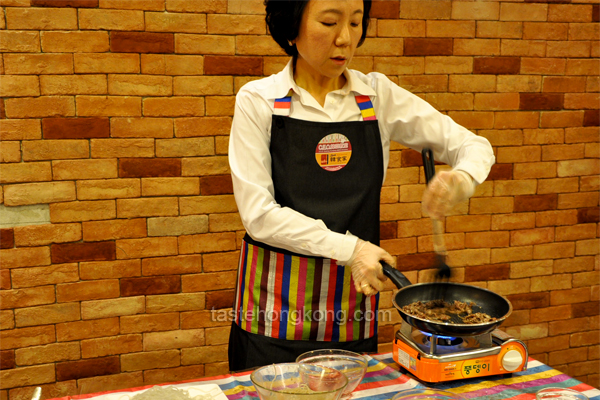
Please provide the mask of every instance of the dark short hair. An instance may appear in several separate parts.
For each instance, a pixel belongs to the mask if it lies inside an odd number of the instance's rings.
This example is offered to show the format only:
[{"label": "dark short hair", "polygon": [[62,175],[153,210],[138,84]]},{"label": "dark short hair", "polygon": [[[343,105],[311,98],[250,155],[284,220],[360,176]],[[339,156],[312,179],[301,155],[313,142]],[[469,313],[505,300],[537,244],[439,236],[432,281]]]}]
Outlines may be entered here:
[{"label": "dark short hair", "polygon": [[[286,53],[291,56],[297,56],[298,53],[295,45],[290,45],[289,42],[297,38],[303,13],[309,0],[263,0],[266,7],[266,22],[270,33],[273,38]],[[359,47],[365,40],[369,23],[369,16],[371,5],[371,0],[363,0],[364,12],[362,19],[362,34],[358,44]]]}]

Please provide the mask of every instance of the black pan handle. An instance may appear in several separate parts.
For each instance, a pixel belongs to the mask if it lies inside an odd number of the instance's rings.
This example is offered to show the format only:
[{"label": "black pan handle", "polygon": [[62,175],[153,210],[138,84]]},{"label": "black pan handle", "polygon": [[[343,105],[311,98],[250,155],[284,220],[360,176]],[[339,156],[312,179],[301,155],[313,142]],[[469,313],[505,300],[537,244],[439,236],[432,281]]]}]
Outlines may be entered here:
[{"label": "black pan handle", "polygon": [[388,277],[399,289],[412,284],[402,273],[384,261],[380,261],[383,268],[384,275]]},{"label": "black pan handle", "polygon": [[422,148],[422,156],[426,181],[427,185],[432,180],[435,174],[435,163],[432,149],[426,148]]}]

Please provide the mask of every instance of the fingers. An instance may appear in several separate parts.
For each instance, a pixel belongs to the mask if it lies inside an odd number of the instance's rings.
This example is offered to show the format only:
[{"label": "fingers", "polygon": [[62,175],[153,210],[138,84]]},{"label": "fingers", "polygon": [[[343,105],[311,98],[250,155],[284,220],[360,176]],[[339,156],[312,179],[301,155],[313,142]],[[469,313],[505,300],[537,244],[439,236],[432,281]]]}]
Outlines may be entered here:
[{"label": "fingers", "polygon": [[352,271],[352,275],[356,291],[364,294],[368,296],[376,294],[384,288],[384,283],[387,279],[383,273],[382,266],[380,262],[382,260],[393,265],[395,264],[394,258],[387,252],[381,248],[369,242],[363,242],[361,246],[357,246],[350,265]]},{"label": "fingers", "polygon": [[433,218],[440,218],[443,216],[455,205],[452,196],[451,188],[448,183],[448,179],[452,179],[449,175],[450,173],[446,171],[440,171],[434,178],[428,186],[424,193],[422,203],[424,213]]},{"label": "fingers", "polygon": [[424,213],[430,217],[439,219],[447,214],[455,206],[462,201],[466,200],[472,196],[474,192],[476,184],[470,175],[463,171],[440,171],[430,183],[424,193],[422,203]]}]

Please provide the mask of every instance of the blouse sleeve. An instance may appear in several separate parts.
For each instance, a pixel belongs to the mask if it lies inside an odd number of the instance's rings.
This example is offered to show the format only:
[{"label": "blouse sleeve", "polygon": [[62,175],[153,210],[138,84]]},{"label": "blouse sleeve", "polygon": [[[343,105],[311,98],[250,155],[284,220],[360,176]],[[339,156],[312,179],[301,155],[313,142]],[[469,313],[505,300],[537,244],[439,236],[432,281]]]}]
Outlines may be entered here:
[{"label": "blouse sleeve", "polygon": [[382,133],[391,139],[407,147],[420,151],[426,147],[431,148],[434,153],[434,159],[446,163],[455,169],[464,171],[471,175],[478,184],[482,183],[487,177],[495,159],[492,147],[487,139],[476,135],[455,122],[449,117],[439,112],[424,100],[400,87],[391,81],[383,74],[371,73],[376,78],[377,104],[376,108]]},{"label": "blouse sleeve", "polygon": [[271,124],[273,110],[266,100],[251,91],[242,88],[237,95],[229,146],[229,159],[236,203],[244,226],[251,238],[266,244],[304,255],[317,256],[335,259],[342,264],[350,258],[357,240],[356,236],[340,234],[329,230],[322,220],[310,218],[288,207],[281,207],[275,200],[271,169],[271,158],[269,149]]}]

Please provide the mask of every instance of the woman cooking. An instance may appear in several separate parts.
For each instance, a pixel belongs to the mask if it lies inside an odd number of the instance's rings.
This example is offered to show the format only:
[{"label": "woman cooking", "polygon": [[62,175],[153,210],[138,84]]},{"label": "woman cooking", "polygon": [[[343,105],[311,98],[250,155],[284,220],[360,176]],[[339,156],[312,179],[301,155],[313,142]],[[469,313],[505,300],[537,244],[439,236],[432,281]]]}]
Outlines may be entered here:
[{"label": "woman cooking", "polygon": [[237,206],[247,232],[242,243],[234,308],[235,314],[229,341],[229,370],[236,371],[272,363],[294,361],[299,354],[320,348],[340,348],[361,353],[377,351],[377,326],[378,294],[385,280],[379,260],[395,265],[395,259],[379,246],[379,215],[380,193],[388,163],[391,140],[419,151],[425,147],[433,149],[435,158],[452,166],[453,170],[437,173],[423,197],[423,209],[431,216],[441,217],[453,206],[472,195],[476,184],[485,180],[494,161],[492,149],[488,141],[471,133],[379,73],[364,74],[347,68],[356,50],[366,38],[371,2],[367,0],[320,0],[298,1],[266,0],[266,20],[272,37],[292,58],[279,74],[245,84],[237,95],[230,140],[229,157]]}]

